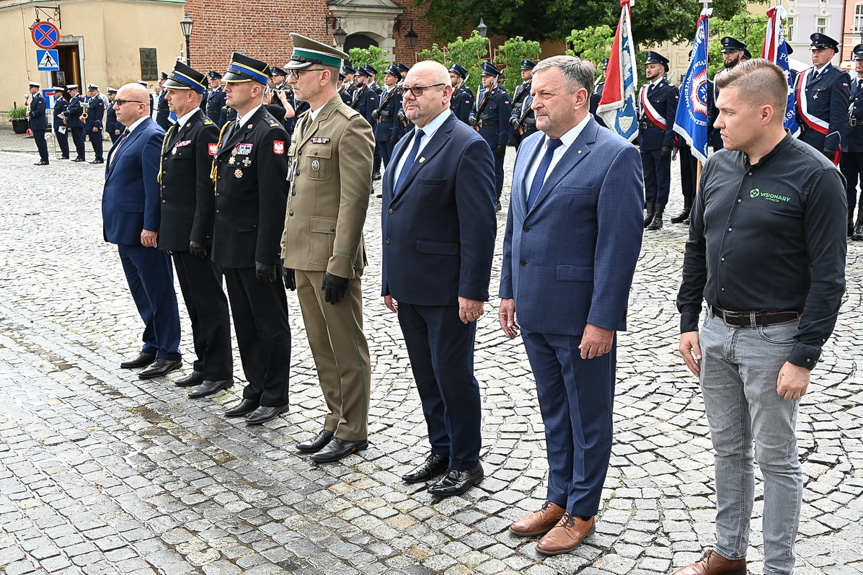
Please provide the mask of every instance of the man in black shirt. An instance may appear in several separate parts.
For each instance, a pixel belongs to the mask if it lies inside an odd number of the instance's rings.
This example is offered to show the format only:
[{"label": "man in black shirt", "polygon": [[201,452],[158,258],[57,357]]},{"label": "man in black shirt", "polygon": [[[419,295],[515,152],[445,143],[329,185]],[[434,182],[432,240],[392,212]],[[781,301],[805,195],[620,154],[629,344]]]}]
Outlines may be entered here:
[{"label": "man in black shirt", "polygon": [[[764,572],[779,575],[792,573],[803,486],[795,434],[799,398],[806,393],[811,371],[834,327],[844,289],[846,199],[842,175],[819,151],[793,138],[783,127],[788,82],[779,67],[760,58],[742,63],[719,78],[718,127],[725,146],[705,164],[700,195],[696,198],[683,266],[683,280],[678,296],[682,335],[679,349],[689,369],[699,376],[715,454],[716,498],[716,544],[698,562],[678,570],[675,575],[714,575],[746,572],[746,555],[754,493],[753,447],[764,478]],[[709,306],[700,334],[696,331],[703,298]]]}]

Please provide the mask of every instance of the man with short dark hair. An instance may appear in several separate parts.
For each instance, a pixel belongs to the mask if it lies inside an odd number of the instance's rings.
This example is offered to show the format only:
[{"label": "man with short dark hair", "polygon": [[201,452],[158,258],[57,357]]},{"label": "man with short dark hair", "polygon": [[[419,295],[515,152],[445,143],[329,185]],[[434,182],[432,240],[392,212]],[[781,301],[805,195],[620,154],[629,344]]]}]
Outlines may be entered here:
[{"label": "man with short dark hair", "polygon": [[[764,574],[791,575],[804,486],[795,433],[800,398],[807,392],[811,373],[835,324],[845,286],[845,195],[842,176],[820,152],[796,140],[783,128],[788,86],[780,67],[761,58],[742,63],[719,78],[718,121],[725,147],[707,160],[692,213],[677,304],[682,318],[679,350],[688,368],[699,377],[715,455],[716,503],[716,544],[698,561],[677,571],[676,575],[744,574],[755,488],[753,459],[757,460],[764,480],[763,509]],[[707,303],[706,318],[699,334],[698,323],[704,299]]]}]

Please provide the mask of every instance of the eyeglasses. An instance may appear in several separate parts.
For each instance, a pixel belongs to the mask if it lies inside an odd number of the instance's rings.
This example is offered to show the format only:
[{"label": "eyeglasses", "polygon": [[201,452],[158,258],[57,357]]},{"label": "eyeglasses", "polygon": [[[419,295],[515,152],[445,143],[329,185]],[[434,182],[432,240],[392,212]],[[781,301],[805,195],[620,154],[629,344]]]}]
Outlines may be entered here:
[{"label": "eyeglasses", "polygon": [[145,102],[130,100],[119,99],[115,98],[113,101],[117,106],[121,106],[125,104],[130,103],[145,104]]},{"label": "eyeglasses", "polygon": [[403,90],[411,93],[415,97],[413,98],[418,98],[422,96],[424,92],[424,90],[429,88],[445,86],[447,84],[440,83],[424,86],[412,86],[414,87],[403,86]]},{"label": "eyeglasses", "polygon": [[316,69],[310,68],[308,69],[291,69],[289,72],[291,76],[295,79],[299,79],[300,75],[301,72],[320,71],[324,71],[325,69],[320,68]]}]

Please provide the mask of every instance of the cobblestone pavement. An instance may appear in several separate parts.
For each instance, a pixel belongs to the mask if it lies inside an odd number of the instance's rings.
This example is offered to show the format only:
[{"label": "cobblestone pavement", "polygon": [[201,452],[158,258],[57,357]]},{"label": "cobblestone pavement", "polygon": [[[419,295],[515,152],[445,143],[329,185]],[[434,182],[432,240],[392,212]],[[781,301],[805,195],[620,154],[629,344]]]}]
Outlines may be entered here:
[{"label": "cobblestone pavement", "polygon": [[[507,341],[498,330],[494,297],[479,325],[475,370],[482,388],[485,481],[463,496],[437,501],[420,487],[404,485],[399,478],[426,454],[425,427],[397,323],[379,298],[379,200],[372,198],[366,230],[370,263],[364,282],[365,320],[374,365],[369,449],[335,464],[318,466],[297,454],[294,445],[316,433],[325,411],[294,294],[288,294],[294,345],[290,413],[256,429],[222,417],[222,409],[239,398],[241,384],[215,397],[193,402],[167,379],[143,382],[117,365],[138,350],[141,328],[114,247],[102,241],[100,214],[102,167],[53,160],[48,168],[31,166],[37,158],[33,142],[3,129],[0,138],[0,360],[0,573],[248,574],[285,573],[507,573],[660,574],[696,559],[713,541],[714,496],[712,454],[697,380],[686,371],[676,351],[678,335],[674,298],[680,277],[684,227],[671,225],[646,235],[631,298],[630,331],[620,336],[615,445],[596,531],[576,552],[544,559],[535,550],[537,540],[512,537],[506,529],[511,521],[539,507],[544,498],[546,470],[542,424],[528,362],[520,341]],[[863,573],[863,399],[859,361],[863,243],[849,246],[847,295],[838,324],[802,406],[798,428],[806,487],[798,547],[799,575]],[[761,573],[760,485],[749,560],[751,573]],[[192,357],[188,322],[183,314],[185,364]],[[673,190],[669,216],[680,210],[680,188]],[[492,284],[495,292],[500,266],[500,236]]]}]

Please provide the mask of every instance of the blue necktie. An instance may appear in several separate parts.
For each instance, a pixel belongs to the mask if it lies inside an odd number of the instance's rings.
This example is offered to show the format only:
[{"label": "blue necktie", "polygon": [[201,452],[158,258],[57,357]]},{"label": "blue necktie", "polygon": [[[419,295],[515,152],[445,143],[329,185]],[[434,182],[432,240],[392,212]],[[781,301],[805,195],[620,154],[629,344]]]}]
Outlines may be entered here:
[{"label": "blue necktie", "polygon": [[400,172],[395,186],[393,190],[393,196],[397,195],[400,190],[402,185],[415,161],[419,150],[424,133],[422,129],[416,131],[413,145],[404,163]]},{"label": "blue necktie", "polygon": [[548,169],[552,160],[555,149],[563,144],[560,139],[547,139],[547,149],[540,163],[531,185],[527,201],[527,208],[529,212],[542,188]]}]

